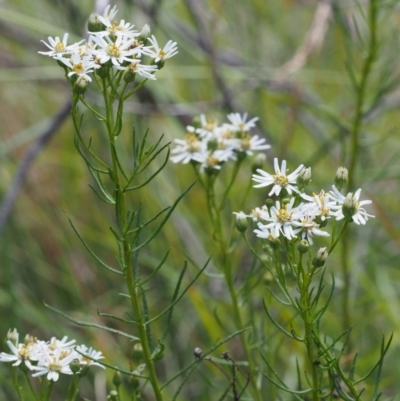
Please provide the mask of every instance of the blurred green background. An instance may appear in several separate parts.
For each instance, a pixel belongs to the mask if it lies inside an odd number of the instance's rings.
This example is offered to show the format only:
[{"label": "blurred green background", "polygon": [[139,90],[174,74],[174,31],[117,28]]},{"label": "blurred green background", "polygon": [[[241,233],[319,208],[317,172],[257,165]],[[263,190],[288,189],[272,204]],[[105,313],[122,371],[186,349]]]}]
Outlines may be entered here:
[{"label": "blurred green background", "polygon": [[[178,42],[179,52],[144,90],[126,104],[126,136],[122,139],[128,159],[131,124],[142,134],[148,127],[154,141],[163,133],[167,142],[184,136],[186,125],[200,112],[223,121],[228,112],[245,112],[260,117],[256,133],[266,138],[273,148],[267,152],[269,169],[274,156],[286,159],[292,170],[302,163],[313,168],[312,191],[329,190],[337,167],[348,163],[349,133],[355,108],[355,95],[348,72],[349,63],[360,74],[368,37],[365,19],[367,1],[264,0],[154,0],[128,1],[118,0],[119,18],[132,22],[140,29],[147,22],[161,44],[170,39]],[[0,2],[0,198],[3,208],[0,248],[0,336],[5,337],[8,329],[16,327],[21,334],[29,333],[43,339],[66,335],[102,351],[110,364],[128,367],[131,343],[108,333],[78,327],[43,307],[43,301],[77,318],[127,330],[123,325],[97,315],[97,311],[124,316],[125,300],[117,295],[126,289],[88,255],[68,223],[68,214],[95,251],[111,264],[115,261],[116,248],[105,216],[112,218],[112,212],[99,203],[88,186],[90,178],[73,142],[73,127],[68,116],[28,166],[23,184],[7,216],[3,213],[6,197],[22,164],[53,119],[68,101],[70,94],[61,69],[50,59],[37,53],[46,49],[40,41],[69,32],[71,42],[84,35],[86,19],[97,6],[101,12],[106,4],[87,1],[14,0]],[[378,357],[381,338],[393,332],[394,338],[382,375],[385,400],[400,392],[399,375],[400,276],[399,261],[400,125],[399,50],[400,7],[389,1],[381,1],[379,22],[379,55],[374,65],[366,100],[355,183],[363,188],[362,199],[372,199],[374,218],[364,227],[352,228],[350,238],[352,343],[359,354],[359,375],[365,373]],[[170,247],[171,254],[159,277],[150,285],[151,310],[160,310],[171,297],[177,278],[186,257],[202,266],[215,249],[202,191],[198,184],[181,203],[157,240],[142,253],[140,260],[143,271],[150,272]],[[159,367],[161,378],[169,377],[192,360],[194,347],[208,348],[234,330],[223,280],[205,274],[178,305],[165,356]],[[262,311],[262,297],[269,301],[274,314],[284,323],[292,319],[292,314],[277,304],[264,288],[262,281],[254,290],[251,303],[260,338],[266,341],[266,356],[292,387],[296,385],[295,358],[305,354],[303,349],[277,332]],[[189,166],[171,165],[133,202],[145,205],[144,214],[150,216],[171,203],[196,178]],[[213,400],[227,385],[217,371],[203,365],[193,375],[182,394],[182,400]],[[338,337],[342,330],[342,276],[340,255],[329,260],[328,271],[335,271],[336,283],[335,295],[325,318],[325,331]],[[105,375],[110,380],[112,374],[99,371],[82,384],[82,396],[99,401],[105,400]],[[250,178],[250,161],[234,186],[229,207],[237,211],[239,199]],[[237,267],[238,285],[246,278],[250,258],[244,246],[239,246]],[[14,400],[6,367],[0,364],[0,399]],[[103,132],[89,117],[86,121],[88,132],[100,146]],[[261,205],[268,193],[254,190],[245,211]],[[266,399],[293,399],[265,383]],[[239,343],[234,340],[226,346],[238,360],[241,356]],[[197,273],[196,267],[191,264],[186,283]],[[95,93],[90,99],[97,102]]]}]

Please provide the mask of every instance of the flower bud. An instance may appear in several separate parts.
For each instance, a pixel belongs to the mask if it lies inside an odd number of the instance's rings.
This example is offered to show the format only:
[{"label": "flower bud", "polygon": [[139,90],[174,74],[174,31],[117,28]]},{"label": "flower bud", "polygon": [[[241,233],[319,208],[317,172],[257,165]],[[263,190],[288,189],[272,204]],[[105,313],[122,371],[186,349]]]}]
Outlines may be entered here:
[{"label": "flower bud", "polygon": [[78,358],[75,358],[70,362],[69,367],[73,373],[74,374],[78,373],[81,369],[81,364]]},{"label": "flower bud", "polygon": [[242,211],[240,212],[233,212],[236,216],[236,220],[235,225],[238,231],[240,232],[244,232],[247,230],[248,226],[247,216]]},{"label": "flower bud", "polygon": [[276,250],[280,247],[281,243],[280,239],[277,237],[273,237],[271,234],[270,237],[268,239],[269,245],[270,245],[272,249]]},{"label": "flower bud", "polygon": [[308,253],[310,246],[308,242],[308,241],[303,239],[303,241],[302,239],[298,245],[298,251],[302,254]]},{"label": "flower bud", "polygon": [[289,204],[291,200],[290,198],[283,198],[281,202],[282,206]]},{"label": "flower bud", "polygon": [[336,173],[335,180],[334,178],[334,183],[336,187],[339,191],[343,188],[348,184],[348,170],[344,167],[339,167]]},{"label": "flower bud", "polygon": [[136,390],[139,387],[140,383],[139,378],[135,376],[131,376],[130,381],[131,386]]},{"label": "flower bud", "polygon": [[213,139],[213,140],[208,141],[207,145],[207,149],[212,152],[213,151],[217,150],[218,148],[218,141]]},{"label": "flower bud", "polygon": [[107,401],[119,401],[119,399],[117,391],[113,390],[112,390],[107,397]]},{"label": "flower bud", "polygon": [[268,197],[265,201],[265,204],[269,210],[272,206],[274,206],[274,203],[273,199],[269,198]]},{"label": "flower bud", "polygon": [[143,357],[143,348],[141,344],[142,343],[137,343],[133,346],[132,353],[132,358],[135,362],[139,363]]},{"label": "flower bud", "polygon": [[89,18],[88,23],[88,31],[91,32],[99,32],[105,30],[106,26],[100,21],[99,16],[98,14],[94,13],[92,13]]},{"label": "flower bud", "polygon": [[145,42],[148,37],[150,36],[151,32],[150,26],[147,24],[146,23],[143,27],[141,32],[137,39],[140,42]]},{"label": "flower bud", "polygon": [[128,68],[125,73],[124,72],[123,78],[126,83],[129,83],[134,82],[134,81],[136,77],[136,73],[132,71]]},{"label": "flower bud", "polygon": [[311,179],[311,167],[306,168],[304,166],[300,173],[296,179],[296,182],[299,188],[304,188],[310,183]]},{"label": "flower bud", "polygon": [[317,268],[320,267],[322,267],[325,263],[328,256],[328,252],[326,247],[319,249],[316,256],[315,257],[312,262],[312,265]]},{"label": "flower bud", "polygon": [[83,76],[79,76],[73,86],[73,92],[79,95],[83,95],[86,91],[88,86],[88,80]]},{"label": "flower bud", "polygon": [[258,168],[259,169],[263,169],[267,158],[266,154],[260,153],[255,157],[253,164],[251,168],[252,173],[255,174]]},{"label": "flower bud", "polygon": [[357,213],[358,209],[358,203],[351,192],[347,194],[347,195],[343,202],[342,209],[343,215],[348,218],[350,218]]},{"label": "flower bud", "polygon": [[6,340],[7,341],[11,341],[14,345],[14,346],[18,347],[19,335],[15,327],[13,330],[9,329],[7,333]]},{"label": "flower bud", "polygon": [[115,370],[114,372],[112,381],[114,386],[118,388],[121,384],[122,382],[122,378],[120,372]]},{"label": "flower bud", "polygon": [[193,355],[194,353],[195,358],[199,359],[201,356],[203,352],[201,348],[197,347],[194,350]]}]

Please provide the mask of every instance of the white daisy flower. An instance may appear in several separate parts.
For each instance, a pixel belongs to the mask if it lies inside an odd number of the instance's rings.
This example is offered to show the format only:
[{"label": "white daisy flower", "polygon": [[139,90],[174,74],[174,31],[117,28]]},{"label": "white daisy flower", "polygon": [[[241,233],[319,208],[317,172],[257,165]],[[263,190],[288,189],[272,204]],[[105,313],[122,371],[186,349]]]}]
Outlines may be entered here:
[{"label": "white daisy flower", "polygon": [[[75,347],[78,352],[78,358],[81,364],[83,364],[87,366],[98,366],[104,368],[106,368],[104,366],[97,362],[95,362],[105,357],[102,354],[102,352],[94,350],[92,347],[88,348],[88,347],[84,345],[79,345],[81,346]],[[85,356],[86,354],[89,358],[85,357]]]},{"label": "white daisy flower", "polygon": [[[255,231],[257,236],[266,235],[267,232],[272,234],[277,239],[281,233],[289,240],[296,237],[293,227],[293,222],[297,220],[302,217],[302,213],[296,208],[293,208],[295,198],[292,198],[288,204],[281,206],[279,201],[276,202],[276,206],[272,206],[270,211],[270,215],[268,217],[266,214],[262,216],[263,220],[269,221],[268,224],[257,223],[260,230]],[[261,238],[266,238],[265,236]]]},{"label": "white daisy flower", "polygon": [[249,156],[253,155],[253,151],[257,151],[269,149],[271,146],[263,143],[267,140],[263,138],[259,138],[256,134],[255,136],[246,135],[246,137],[242,139],[237,139],[237,150],[245,153]]},{"label": "white daisy flower", "polygon": [[295,185],[296,183],[296,179],[299,174],[304,166],[300,165],[295,171],[288,175],[286,173],[286,161],[284,160],[282,161],[281,168],[279,168],[278,159],[274,157],[274,163],[275,175],[272,175],[260,169],[255,170],[261,175],[252,174],[253,180],[260,184],[254,185],[254,188],[258,188],[268,186],[273,184],[273,189],[269,192],[269,196],[274,194],[279,195],[282,189],[285,189],[290,196],[293,191],[298,193],[300,192]]},{"label": "white daisy flower", "polygon": [[311,246],[313,243],[313,235],[322,236],[328,237],[330,234],[320,229],[318,224],[314,221],[313,217],[306,214],[303,218],[297,221],[293,221],[292,225],[295,227],[299,227],[293,230],[295,234],[301,233],[301,238],[307,240]]},{"label": "white daisy flower", "polygon": [[114,43],[108,36],[103,37],[97,36],[93,36],[93,41],[97,44],[99,48],[91,51],[91,52],[98,60],[100,64],[106,64],[110,59],[114,66],[120,66],[124,61],[133,62],[132,56],[136,55],[140,56],[141,50],[142,45],[132,48],[130,48],[135,41],[135,39],[131,39],[127,40],[122,36],[118,36]]},{"label": "white daisy flower", "polygon": [[359,225],[365,225],[369,217],[375,217],[375,216],[368,214],[362,206],[373,203],[371,200],[359,201],[360,196],[361,192],[361,188],[357,190],[354,194],[350,192],[345,197],[334,185],[332,186],[333,192],[330,193],[330,197],[336,204],[332,208],[337,210],[333,214],[336,218],[336,220],[340,220],[346,217],[351,217],[354,222]]},{"label": "white daisy flower", "polygon": [[99,20],[106,26],[106,30],[98,32],[88,32],[93,35],[102,36],[100,37],[109,36],[116,36],[114,37],[123,36],[126,38],[136,38],[140,33],[134,29],[134,25],[132,25],[124,20],[111,22],[109,19],[99,16]]},{"label": "white daisy flower", "polygon": [[184,164],[188,163],[192,160],[202,159],[201,153],[202,154],[206,153],[208,155],[207,149],[207,145],[205,141],[199,140],[198,136],[194,132],[194,127],[187,126],[188,131],[185,136],[185,140],[177,139],[173,141],[178,145],[170,153],[176,156],[171,157],[171,161],[175,163],[181,162]]},{"label": "white daisy flower", "polygon": [[64,64],[72,70],[68,73],[68,77],[76,74],[79,77],[83,77],[87,81],[91,82],[92,80],[88,74],[93,72],[95,69],[101,67],[93,61],[91,57],[87,55],[83,57],[77,52],[72,54],[70,58],[66,58],[58,55],[57,59],[61,61]]},{"label": "white daisy flower", "polygon": [[[99,19],[101,18],[110,22],[113,20],[118,12],[117,8],[115,5],[111,10],[111,5],[108,5],[105,9],[103,13],[103,16],[100,16]],[[103,20],[102,22],[104,23]]]},{"label": "white daisy flower", "polygon": [[12,341],[8,340],[7,344],[13,354],[8,354],[4,352],[0,352],[0,362],[14,362],[12,366],[18,366],[23,363],[28,369],[32,370],[34,367],[31,363],[38,361],[38,351],[34,343],[30,343],[26,344],[22,343],[18,343],[18,345],[14,345]]},{"label": "white daisy flower", "polygon": [[256,117],[255,117],[250,120],[246,122],[247,118],[247,113],[246,113],[242,116],[238,113],[232,113],[228,115],[227,116],[227,117],[230,122],[230,124],[224,124],[232,130],[235,131],[247,132],[248,131],[255,126],[255,122],[260,118]]},{"label": "white daisy flower", "polygon": [[154,74],[158,69],[157,65],[142,65],[140,60],[134,59],[129,65],[125,66],[116,66],[115,69],[121,70],[125,70],[130,73],[132,74],[136,74],[136,73],[143,77],[147,79],[154,80],[156,80],[156,76]]},{"label": "white daisy flower", "polygon": [[163,62],[167,59],[172,57],[178,53],[177,47],[177,43],[169,40],[162,50],[159,46],[157,40],[154,35],[148,38],[149,42],[153,45],[147,48],[142,52],[153,58],[155,63]]},{"label": "white daisy flower", "polygon": [[48,349],[44,349],[38,362],[38,366],[32,366],[32,370],[36,370],[36,373],[32,374],[32,377],[36,377],[46,375],[48,380],[57,381],[59,378],[60,373],[69,375],[73,374],[69,366],[72,361],[77,358],[77,353],[71,350],[66,350],[61,348],[57,348],[52,352]]},{"label": "white daisy flower", "polygon": [[323,221],[330,218],[333,214],[333,210],[330,209],[335,206],[335,202],[330,201],[330,193],[325,193],[322,189],[319,194],[313,194],[313,197],[303,193],[299,195],[310,203],[302,204],[302,208],[305,214],[308,214],[314,217],[319,217]]},{"label": "white daisy flower", "polygon": [[69,34],[65,32],[62,42],[59,37],[51,38],[53,37],[48,37],[49,44],[42,40],[41,41],[51,50],[46,52],[38,52],[38,53],[49,56],[54,58],[60,55],[69,54],[75,51],[84,40],[68,46],[67,43]]}]

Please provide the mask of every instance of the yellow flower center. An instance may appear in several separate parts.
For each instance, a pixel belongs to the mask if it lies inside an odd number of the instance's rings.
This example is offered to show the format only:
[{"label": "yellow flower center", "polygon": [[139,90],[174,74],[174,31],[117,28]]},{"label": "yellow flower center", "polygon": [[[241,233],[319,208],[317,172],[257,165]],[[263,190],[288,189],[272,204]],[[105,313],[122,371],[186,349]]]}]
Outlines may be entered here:
[{"label": "yellow flower center", "polygon": [[208,156],[210,157],[207,157],[207,161],[206,162],[208,166],[213,167],[217,165],[218,165],[219,161],[218,158],[212,156]]},{"label": "yellow flower center", "polygon": [[54,47],[55,51],[58,52],[65,52],[66,48],[64,43],[62,42],[57,42]]},{"label": "yellow flower center", "polygon": [[273,176],[274,180],[274,183],[282,187],[285,187],[288,183],[288,178],[286,176],[282,175],[275,175]]},{"label": "yellow flower center", "polygon": [[281,223],[285,223],[291,221],[292,215],[293,214],[287,211],[287,207],[286,205],[281,209],[280,209],[276,212],[276,216],[277,220]]},{"label": "yellow flower center", "polygon": [[84,72],[84,67],[82,63],[76,63],[78,64],[74,64],[72,69],[75,73],[80,74]]},{"label": "yellow flower center", "polygon": [[120,49],[118,47],[114,42],[113,44],[109,44],[107,50],[109,56],[114,57],[119,58],[121,55]]}]

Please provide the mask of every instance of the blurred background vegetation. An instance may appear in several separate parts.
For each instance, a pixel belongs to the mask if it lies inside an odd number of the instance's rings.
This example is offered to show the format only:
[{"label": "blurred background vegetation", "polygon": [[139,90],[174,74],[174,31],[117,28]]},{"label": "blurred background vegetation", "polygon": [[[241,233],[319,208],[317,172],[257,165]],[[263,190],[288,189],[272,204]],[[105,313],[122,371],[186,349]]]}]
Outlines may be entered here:
[{"label": "blurred background vegetation", "polygon": [[[158,75],[158,81],[150,83],[126,104],[126,134],[122,140],[129,160],[129,142],[132,123],[143,134],[148,127],[154,141],[163,133],[167,142],[184,135],[186,125],[200,112],[222,121],[229,112],[248,112],[250,117],[259,116],[258,134],[267,138],[272,147],[268,154],[269,169],[273,157],[286,158],[292,170],[302,163],[313,168],[312,191],[329,190],[337,167],[348,163],[349,133],[357,99],[347,70],[350,64],[359,75],[368,41],[365,18],[368,1],[264,0],[118,0],[119,17],[135,24],[139,29],[148,22],[161,44],[170,39],[178,42],[179,52]],[[79,319],[129,330],[125,326],[98,315],[97,311],[124,316],[125,300],[117,294],[127,291],[89,256],[67,222],[68,214],[95,251],[112,264],[116,251],[105,216],[113,213],[98,202],[88,186],[89,175],[73,144],[73,128],[67,112],[70,90],[60,68],[51,60],[37,53],[46,50],[40,40],[69,33],[72,42],[81,38],[88,15],[97,8],[101,13],[107,3],[72,0],[0,1],[0,227],[0,336],[5,337],[8,329],[16,327],[21,334],[29,333],[42,339],[67,335],[102,351],[110,364],[128,367],[132,345],[126,339],[72,324],[44,308],[43,301]],[[378,37],[379,49],[367,93],[355,183],[363,189],[363,199],[372,199],[375,217],[367,226],[351,230],[350,267],[350,306],[353,352],[359,352],[359,375],[365,373],[378,357],[381,338],[395,332],[382,375],[385,400],[400,393],[399,373],[400,281],[399,257],[400,237],[400,156],[400,123],[399,50],[400,8],[393,1],[381,1]],[[216,248],[199,184],[190,191],[155,242],[144,250],[139,261],[144,272],[152,270],[170,247],[170,258],[148,291],[152,311],[160,310],[170,298],[184,260],[191,259],[187,284]],[[223,281],[210,274],[202,276],[178,305],[163,361],[157,366],[165,379],[193,360],[194,347],[206,349],[235,330]],[[303,349],[277,332],[262,310],[263,296],[274,314],[284,325],[294,317],[268,294],[263,284],[270,282],[266,275],[253,291],[249,303],[265,356],[291,386],[296,386],[296,357],[302,359]],[[145,205],[144,214],[150,216],[169,204],[196,178],[189,166],[170,165],[134,202]],[[182,400],[214,400],[227,384],[226,379],[210,366],[201,365],[182,392]],[[329,261],[328,270],[335,273],[336,289],[322,329],[337,337],[343,330],[342,288],[343,284],[341,252]],[[104,401],[106,379],[110,388],[111,372],[98,371],[83,384],[81,396]],[[250,178],[250,161],[233,190],[229,207],[235,211]],[[244,246],[240,244],[237,261],[237,284],[248,282],[249,256]],[[5,365],[0,364],[0,399],[14,400]],[[101,146],[102,129],[88,118],[85,123],[97,146]],[[245,211],[262,204],[267,192],[253,190]],[[292,399],[265,382],[266,399]],[[243,356],[236,339],[225,346],[238,361]]]}]

